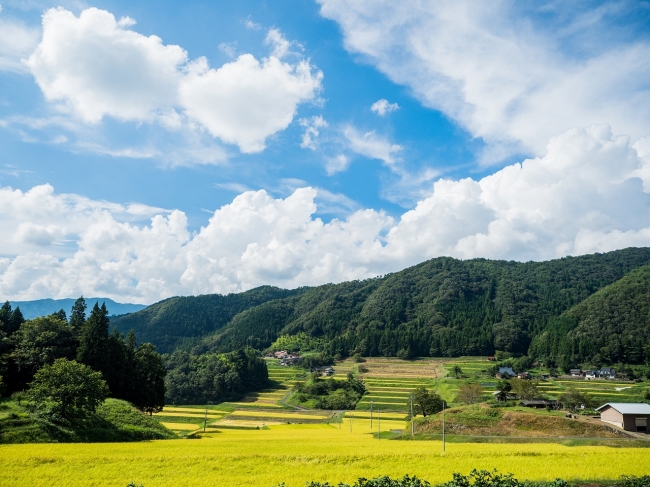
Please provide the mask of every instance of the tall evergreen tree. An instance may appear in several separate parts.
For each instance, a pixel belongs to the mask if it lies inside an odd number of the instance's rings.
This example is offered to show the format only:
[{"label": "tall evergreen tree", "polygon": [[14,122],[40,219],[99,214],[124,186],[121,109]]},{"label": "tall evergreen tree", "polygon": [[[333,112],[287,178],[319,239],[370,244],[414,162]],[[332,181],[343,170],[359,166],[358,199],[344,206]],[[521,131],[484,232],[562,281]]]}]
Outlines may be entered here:
[{"label": "tall evergreen tree", "polygon": [[87,305],[82,295],[77,299],[72,307],[70,317],[69,323],[74,332],[79,336],[80,334],[86,319],[86,313]]},{"label": "tall evergreen tree", "polygon": [[109,324],[108,313],[104,303],[100,309],[98,303],[95,303],[90,315],[82,327],[81,332],[79,347],[77,351],[77,360],[95,370],[103,373],[104,377],[107,377],[109,371],[108,354],[109,349],[108,342],[108,334]]}]

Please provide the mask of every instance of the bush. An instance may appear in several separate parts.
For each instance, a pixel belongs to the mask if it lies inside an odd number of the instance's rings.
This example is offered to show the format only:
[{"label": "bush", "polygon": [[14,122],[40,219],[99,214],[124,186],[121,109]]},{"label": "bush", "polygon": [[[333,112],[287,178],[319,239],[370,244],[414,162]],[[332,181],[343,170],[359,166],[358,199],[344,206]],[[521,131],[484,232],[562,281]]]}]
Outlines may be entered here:
[{"label": "bush", "polygon": [[650,487],[650,475],[646,475],[641,477],[629,476],[622,476],[620,480],[615,483],[615,487]]}]

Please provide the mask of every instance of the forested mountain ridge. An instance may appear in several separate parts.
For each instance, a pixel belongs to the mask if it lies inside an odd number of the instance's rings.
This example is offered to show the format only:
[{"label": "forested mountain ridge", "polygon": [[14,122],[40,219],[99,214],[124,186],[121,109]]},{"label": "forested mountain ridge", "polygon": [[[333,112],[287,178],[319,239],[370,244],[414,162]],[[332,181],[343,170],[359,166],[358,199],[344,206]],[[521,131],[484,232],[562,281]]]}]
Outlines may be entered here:
[{"label": "forested mountain ridge", "polygon": [[170,352],[186,342],[208,334],[224,326],[235,316],[245,310],[271,300],[275,300],[301,293],[303,289],[287,290],[269,286],[263,286],[242,293],[223,295],[216,294],[184,297],[173,297],[154,304],[137,312],[111,318],[111,324],[126,334],[131,328],[142,341],[154,343],[161,353]]},{"label": "forested mountain ridge", "polygon": [[[125,331],[137,324],[136,331],[164,350],[172,344],[167,334],[176,327],[175,336],[203,337],[193,351],[200,353],[211,351],[226,352],[246,345],[261,349],[269,346],[278,336],[303,332],[318,340],[318,348],[332,355],[357,353],[370,356],[448,356],[490,354],[497,350],[526,354],[532,341],[560,319],[565,336],[580,323],[568,313],[597,292],[618,281],[632,271],[650,263],[650,248],[632,248],[613,252],[539,262],[524,263],[475,259],[464,261],[445,257],[433,259],[385,277],[300,289],[254,305],[250,299],[244,301],[251,304],[239,312],[233,305],[226,314],[202,304],[203,312],[215,326],[198,326],[185,316],[184,322],[173,320],[171,316],[181,316],[180,309],[193,310],[193,303],[209,302],[215,297],[173,298],[155,312],[155,319],[143,321],[145,317],[154,316],[148,309],[111,321]],[[218,298],[234,301],[243,294]],[[611,332],[618,335],[626,332],[613,327]]]},{"label": "forested mountain ridge", "polygon": [[549,358],[565,364],[589,361],[596,363],[639,363],[650,360],[650,264],[632,271],[621,279],[595,293],[559,317],[549,321],[545,330],[534,338],[530,351],[533,356],[543,359]]}]

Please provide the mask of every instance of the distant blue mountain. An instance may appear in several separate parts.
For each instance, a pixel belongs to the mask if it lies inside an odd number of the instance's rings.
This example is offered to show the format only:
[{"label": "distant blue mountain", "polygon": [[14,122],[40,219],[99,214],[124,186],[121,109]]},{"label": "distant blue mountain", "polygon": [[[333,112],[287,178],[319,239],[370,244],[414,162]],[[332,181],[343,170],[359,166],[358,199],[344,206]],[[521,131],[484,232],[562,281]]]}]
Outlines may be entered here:
[{"label": "distant blue mountain", "polygon": [[[77,298],[67,298],[65,299],[44,299],[29,301],[12,301],[10,302],[13,309],[19,307],[25,319],[32,319],[36,317],[49,315],[63,309],[69,317],[71,309]],[[100,305],[105,302],[109,315],[120,315],[135,312],[146,308],[146,305],[137,304],[119,303],[107,298],[97,298],[85,298],[87,306],[87,316],[96,302]]]}]

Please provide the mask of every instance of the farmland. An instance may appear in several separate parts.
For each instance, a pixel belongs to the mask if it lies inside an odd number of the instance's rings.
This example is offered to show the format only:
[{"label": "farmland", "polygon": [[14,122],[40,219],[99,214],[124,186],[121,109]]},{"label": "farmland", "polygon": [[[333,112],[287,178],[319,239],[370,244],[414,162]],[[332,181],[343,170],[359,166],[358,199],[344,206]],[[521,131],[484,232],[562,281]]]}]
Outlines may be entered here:
[{"label": "farmland", "polygon": [[341,425],[278,425],[259,430],[224,430],[208,434],[200,440],[172,440],[125,444],[0,445],[0,485],[41,487],[54,485],[79,486],[124,486],[132,480],[147,487],[175,487],[179,485],[206,486],[220,485],[239,486],[274,486],[281,482],[293,487],[299,487],[309,480],[350,482],[361,476],[414,474],[433,482],[448,480],[453,472],[468,473],[472,468],[496,469],[515,473],[516,477],[550,481],[556,477],[588,480],[617,478],[622,474],[647,474],[650,470],[650,456],[645,448],[572,447],[550,444],[501,445],[458,443],[448,445],[443,455],[440,441],[379,441],[370,433],[369,422],[354,421],[351,433],[347,421]]},{"label": "farmland", "polygon": [[[237,402],[216,405],[168,406],[153,417],[185,439],[154,441],[144,443],[0,445],[0,485],[31,486],[61,485],[64,480],[66,486],[124,486],[131,480],[146,487],[227,485],[232,486],[274,486],[283,481],[288,487],[298,487],[311,480],[351,483],[359,477],[416,475],[433,483],[449,480],[453,472],[467,473],[474,468],[512,472],[520,479],[549,480],[560,477],[570,480],[593,480],[614,479],[622,475],[642,475],[650,472],[649,443],[598,433],[598,426],[568,421],[559,412],[527,411],[520,407],[484,409],[478,406],[465,407],[454,402],[459,385],[468,381],[481,382],[488,398],[497,382],[484,372],[490,364],[482,358],[432,359],[412,361],[371,357],[361,365],[349,360],[336,365],[335,379],[343,381],[350,372],[363,379],[368,391],[355,410],[344,412],[297,409],[290,406],[293,385],[306,377],[305,371],[296,367],[281,367],[274,361],[268,362],[272,386],[262,391],[249,394]],[[415,439],[410,438],[408,425],[405,421],[409,394],[419,385],[438,392],[449,404],[448,423],[450,436],[443,454],[437,417],[416,429]],[[620,397],[636,401],[646,384],[552,380],[541,384],[544,395],[559,395],[570,386],[575,386],[604,401]],[[454,437],[456,425],[461,425],[465,434],[476,434],[523,436],[517,444],[499,443],[473,443],[462,435]],[[552,438],[551,426],[559,434],[570,437],[599,435],[606,446],[595,446],[576,440],[559,443]],[[448,375],[454,364],[462,368],[463,377],[456,379]],[[543,443],[524,436],[547,436]]]}]

